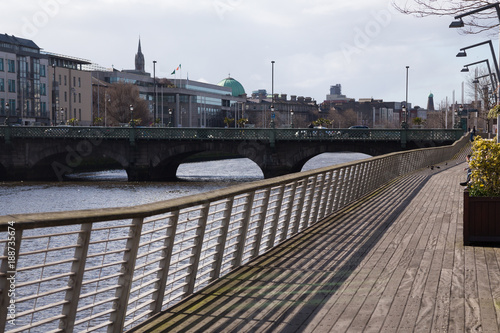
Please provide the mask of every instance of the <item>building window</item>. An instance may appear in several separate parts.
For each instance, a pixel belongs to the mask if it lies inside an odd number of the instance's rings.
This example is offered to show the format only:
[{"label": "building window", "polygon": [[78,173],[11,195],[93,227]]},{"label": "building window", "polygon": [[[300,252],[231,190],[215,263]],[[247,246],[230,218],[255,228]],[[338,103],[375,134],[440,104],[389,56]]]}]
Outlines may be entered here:
[{"label": "building window", "polygon": [[46,102],[41,102],[41,112],[43,117],[46,117],[47,115],[47,111]]},{"label": "building window", "polygon": [[73,93],[74,100],[73,101],[75,104],[76,102],[76,93]]},{"label": "building window", "polygon": [[79,76],[78,81],[78,87],[81,87],[81,79]]},{"label": "building window", "polygon": [[0,91],[3,92],[5,91],[4,83],[5,85],[5,83],[3,78],[0,78]]},{"label": "building window", "polygon": [[8,59],[8,72],[14,73],[15,71],[15,60]]},{"label": "building window", "polygon": [[81,103],[81,93],[78,94],[79,103]]},{"label": "building window", "polygon": [[45,83],[41,83],[40,92],[42,96],[46,96],[46,85]]},{"label": "building window", "polygon": [[5,113],[5,101],[2,97],[2,99],[0,99],[0,114],[4,115]]},{"label": "building window", "polygon": [[59,75],[58,85],[59,84],[60,86],[62,81],[61,80],[61,75]]},{"label": "building window", "polygon": [[9,114],[11,115],[15,115],[16,105],[16,100],[14,99],[10,99],[8,104],[9,108]]},{"label": "building window", "polygon": [[73,77],[73,87],[76,87],[76,77]]},{"label": "building window", "polygon": [[46,77],[46,66],[44,65],[40,65],[40,76],[42,77]]},{"label": "building window", "polygon": [[16,81],[11,79],[9,79],[8,82],[8,91],[10,92],[14,92],[15,94],[16,90],[15,88],[16,84]]},{"label": "building window", "polygon": [[77,119],[81,120],[82,118],[82,112],[80,108],[79,111],[79,118]]},{"label": "building window", "polygon": [[64,92],[64,101],[67,102],[67,92]]},{"label": "building window", "polygon": [[0,71],[4,71],[4,59],[2,58],[0,58]]},{"label": "building window", "polygon": [[67,77],[65,74],[64,79],[64,85],[67,86]]}]

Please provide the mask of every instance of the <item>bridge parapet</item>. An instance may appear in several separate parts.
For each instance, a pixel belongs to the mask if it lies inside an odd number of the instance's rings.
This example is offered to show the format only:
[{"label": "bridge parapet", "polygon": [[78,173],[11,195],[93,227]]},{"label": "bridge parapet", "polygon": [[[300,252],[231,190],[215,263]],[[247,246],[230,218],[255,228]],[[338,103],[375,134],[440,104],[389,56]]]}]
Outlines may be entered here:
[{"label": "bridge parapet", "polygon": [[133,137],[137,140],[164,139],[173,140],[264,140],[271,141],[273,137],[277,140],[313,140],[317,141],[332,140],[355,140],[378,141],[400,141],[405,132],[408,140],[429,140],[456,141],[463,135],[463,131],[459,129],[412,129],[408,130],[400,129],[329,129],[325,128],[317,129],[267,129],[245,128],[172,128],[126,127],[91,127],[69,126],[41,127],[32,127],[18,126],[14,127],[0,126],[0,136],[7,140],[15,138],[91,138],[128,139]]},{"label": "bridge parapet", "polygon": [[[336,211],[374,191],[396,177],[453,158],[469,143],[465,137],[451,146],[428,148],[388,154],[359,161],[240,185],[202,194],[140,206],[65,212],[0,216],[0,251],[4,254],[0,259],[0,331],[12,332],[27,331],[57,331],[96,330],[107,328],[109,332],[121,332],[138,324],[147,318],[171,306],[231,271]],[[15,313],[15,322],[4,320],[11,313]],[[15,311],[10,308],[14,302]]]}]

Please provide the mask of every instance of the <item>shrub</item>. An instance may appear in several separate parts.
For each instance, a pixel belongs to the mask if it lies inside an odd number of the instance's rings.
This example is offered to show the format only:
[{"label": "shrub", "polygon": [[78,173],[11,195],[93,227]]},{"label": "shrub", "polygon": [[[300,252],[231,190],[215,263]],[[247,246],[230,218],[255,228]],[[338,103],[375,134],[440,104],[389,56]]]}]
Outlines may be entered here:
[{"label": "shrub", "polygon": [[470,163],[470,167],[472,171],[469,189],[470,196],[500,196],[500,145],[493,140],[487,140],[477,137],[472,144],[472,155]]}]

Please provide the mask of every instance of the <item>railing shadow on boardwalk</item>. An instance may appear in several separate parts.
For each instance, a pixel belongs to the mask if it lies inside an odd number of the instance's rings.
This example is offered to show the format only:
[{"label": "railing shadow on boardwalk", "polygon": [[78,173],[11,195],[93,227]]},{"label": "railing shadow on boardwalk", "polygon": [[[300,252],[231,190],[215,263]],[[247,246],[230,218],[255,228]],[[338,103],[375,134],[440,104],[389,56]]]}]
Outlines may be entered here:
[{"label": "railing shadow on boardwalk", "polygon": [[[157,316],[154,325],[140,325],[133,331],[144,332],[168,331],[173,332],[299,332],[314,320],[314,314],[338,291],[345,288],[344,283],[386,231],[419,193],[432,176],[455,165],[455,163],[443,163],[425,172],[416,173],[398,179],[328,217],[228,275],[191,298]],[[465,160],[459,157],[460,162]]]}]

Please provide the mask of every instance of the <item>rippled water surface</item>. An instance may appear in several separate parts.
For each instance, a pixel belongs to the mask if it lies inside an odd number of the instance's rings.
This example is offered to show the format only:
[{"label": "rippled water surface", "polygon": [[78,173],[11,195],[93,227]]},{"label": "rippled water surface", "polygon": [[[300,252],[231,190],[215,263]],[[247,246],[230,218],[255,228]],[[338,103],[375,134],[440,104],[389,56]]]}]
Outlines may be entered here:
[{"label": "rippled water surface", "polygon": [[[210,191],[244,182],[253,181],[263,179],[263,174],[259,167],[248,158],[182,164],[177,171],[177,177],[181,180],[176,182],[128,182],[125,170],[115,170],[93,173],[84,173],[73,175],[71,180],[63,182],[6,182],[0,183],[0,215],[40,212],[103,208],[126,206],[155,202]],[[324,153],[312,159],[305,164],[302,171],[363,159],[370,156],[360,153]]]}]

